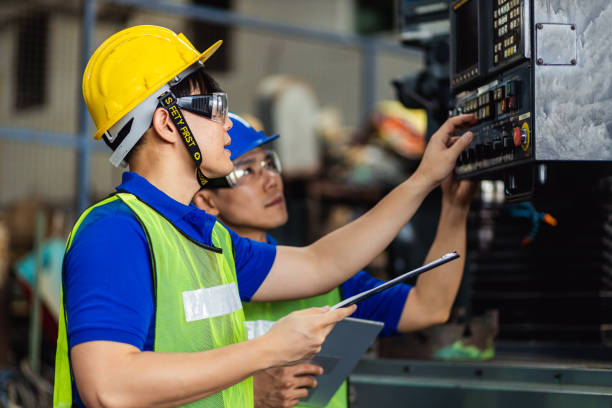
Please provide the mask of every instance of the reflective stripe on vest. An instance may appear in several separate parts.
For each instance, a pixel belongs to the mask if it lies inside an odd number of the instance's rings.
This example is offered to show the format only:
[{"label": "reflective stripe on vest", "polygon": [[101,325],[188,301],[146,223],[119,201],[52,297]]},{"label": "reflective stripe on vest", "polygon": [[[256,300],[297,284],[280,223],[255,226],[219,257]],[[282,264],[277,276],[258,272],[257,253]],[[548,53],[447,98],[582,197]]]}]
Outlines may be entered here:
[{"label": "reflective stripe on vest", "polygon": [[225,315],[236,311],[242,308],[240,299],[238,289],[235,283],[227,284],[208,288],[186,291],[182,294],[186,321],[189,322]]},{"label": "reflective stripe on vest", "polygon": [[[221,249],[221,253],[208,249],[186,236],[161,215],[131,194],[119,193],[110,199],[120,199],[134,212],[146,235],[152,257],[155,298],[155,328],[154,351],[167,352],[195,352],[209,350],[247,340],[243,311],[240,305],[237,288],[231,238],[227,230],[218,221],[214,225],[211,238],[212,246]],[[194,407],[253,407],[252,377],[220,392],[185,406]],[[66,327],[64,322],[63,331],[58,338],[58,353],[60,349],[60,342],[64,343],[62,355],[56,355],[56,386],[71,393],[69,361],[68,369],[58,373],[58,361],[67,359]],[[66,398],[58,398],[58,405],[64,402],[71,403],[71,394],[69,402]],[[226,296],[221,304],[217,304],[218,300]],[[80,221],[72,232],[77,231]],[[62,309],[60,316],[65,317]]]},{"label": "reflective stripe on vest", "polygon": [[[246,324],[248,332],[249,338],[257,337],[267,332],[274,323],[279,319],[294,311],[314,307],[322,307],[328,305],[333,305],[343,300],[339,289],[335,289],[329,293],[311,298],[289,301],[260,303],[256,302],[243,303],[244,312],[247,320]],[[348,407],[348,390],[347,381],[344,381],[325,408],[344,408]],[[298,405],[295,407],[302,407],[302,405]]]}]

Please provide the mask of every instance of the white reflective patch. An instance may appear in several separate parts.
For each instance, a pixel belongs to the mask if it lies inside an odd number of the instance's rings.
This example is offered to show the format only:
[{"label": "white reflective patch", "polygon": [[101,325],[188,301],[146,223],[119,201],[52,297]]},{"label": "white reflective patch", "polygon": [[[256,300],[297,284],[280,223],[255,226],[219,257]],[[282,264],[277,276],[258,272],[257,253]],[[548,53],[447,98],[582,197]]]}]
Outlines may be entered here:
[{"label": "white reflective patch", "polygon": [[258,320],[256,321],[246,321],[246,325],[248,337],[249,340],[263,335],[267,333],[270,329],[276,322],[272,321],[264,320]]},{"label": "white reflective patch", "polygon": [[183,292],[183,299],[186,321],[189,322],[225,315],[233,312],[242,308],[242,306],[236,284],[229,284]]}]

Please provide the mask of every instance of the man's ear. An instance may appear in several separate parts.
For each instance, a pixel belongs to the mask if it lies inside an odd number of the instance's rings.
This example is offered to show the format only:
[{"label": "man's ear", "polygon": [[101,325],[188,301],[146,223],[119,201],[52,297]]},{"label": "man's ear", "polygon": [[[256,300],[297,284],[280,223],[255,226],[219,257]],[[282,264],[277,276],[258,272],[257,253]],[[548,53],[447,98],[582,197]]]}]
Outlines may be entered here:
[{"label": "man's ear", "polygon": [[197,207],[214,216],[218,216],[220,211],[216,204],[216,196],[214,192],[206,189],[202,189],[197,192],[193,197],[192,201]]},{"label": "man's ear", "polygon": [[178,133],[172,121],[168,112],[163,108],[159,107],[155,110],[152,121],[152,126],[155,131],[159,137],[163,140],[167,142],[174,142]]}]

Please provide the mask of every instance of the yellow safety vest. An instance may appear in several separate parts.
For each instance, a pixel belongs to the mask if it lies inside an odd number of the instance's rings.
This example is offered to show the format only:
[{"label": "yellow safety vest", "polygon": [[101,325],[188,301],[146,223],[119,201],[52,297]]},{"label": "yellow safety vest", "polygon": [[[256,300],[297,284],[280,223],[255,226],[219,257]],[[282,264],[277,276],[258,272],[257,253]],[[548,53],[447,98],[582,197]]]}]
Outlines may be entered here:
[{"label": "yellow safety vest", "polygon": [[[126,193],[119,193],[87,209],[77,222],[68,241],[66,252],[70,250],[72,240],[82,222],[92,209],[118,199],[124,202],[133,212],[143,228],[149,245],[153,269],[155,305],[155,328],[154,351],[165,352],[196,352],[209,350],[247,340],[244,315],[239,298],[231,238],[226,228],[217,221],[213,227],[211,241],[214,247],[206,247],[185,235],[159,213],[133,195]],[[71,320],[65,313],[62,299],[56,357],[54,397],[54,407],[72,407],[72,372],[69,358],[66,326]],[[202,400],[185,405],[191,407],[213,407],[217,408],[254,407],[252,377]]]}]

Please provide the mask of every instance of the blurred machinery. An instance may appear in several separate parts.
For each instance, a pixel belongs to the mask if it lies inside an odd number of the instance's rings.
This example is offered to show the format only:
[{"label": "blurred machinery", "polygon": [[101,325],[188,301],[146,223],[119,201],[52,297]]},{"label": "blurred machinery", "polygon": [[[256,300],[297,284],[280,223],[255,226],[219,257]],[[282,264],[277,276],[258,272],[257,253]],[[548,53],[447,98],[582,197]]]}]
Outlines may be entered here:
[{"label": "blurred machinery", "polygon": [[[607,46],[612,27],[612,3],[606,0],[583,1],[573,0],[400,0],[401,42],[424,49],[426,68],[418,76],[395,81],[399,101],[410,107],[425,107],[438,125],[450,114],[475,113],[479,119],[472,144],[458,159],[456,176],[481,180],[481,193],[472,206],[468,230],[468,256],[463,284],[456,305],[465,311],[465,320],[492,310],[500,312],[494,359],[488,362],[364,361],[352,377],[356,406],[394,406],[392,401],[409,400],[421,406],[507,406],[572,407],[581,404],[596,407],[609,407],[612,395],[609,381],[612,365],[612,89],[609,72],[612,56]],[[448,54],[436,53],[447,43]],[[418,212],[414,225],[418,228]]]},{"label": "blurred machinery", "polygon": [[409,108],[416,109],[425,109],[428,114],[428,136],[432,133],[445,121],[448,116],[450,97],[449,74],[449,45],[448,2],[444,0],[426,0],[424,1],[406,1],[400,2],[400,19],[399,23],[402,28],[401,39],[402,44],[413,47],[422,48],[424,55],[424,69],[415,75],[409,75],[392,81],[399,101]]},{"label": "blurred machinery", "polygon": [[263,129],[271,129],[284,136],[277,140],[275,144],[284,162],[283,168],[284,172],[293,175],[314,174],[320,170],[319,155],[317,141],[317,120],[320,110],[319,102],[312,87],[304,81],[290,75],[274,75],[263,80],[258,87],[258,105],[259,115],[263,122]]}]

